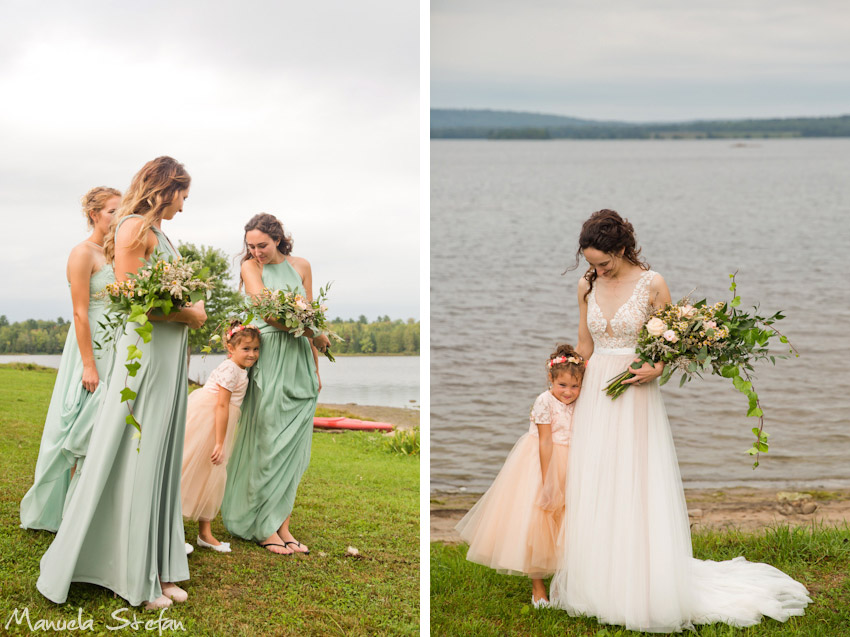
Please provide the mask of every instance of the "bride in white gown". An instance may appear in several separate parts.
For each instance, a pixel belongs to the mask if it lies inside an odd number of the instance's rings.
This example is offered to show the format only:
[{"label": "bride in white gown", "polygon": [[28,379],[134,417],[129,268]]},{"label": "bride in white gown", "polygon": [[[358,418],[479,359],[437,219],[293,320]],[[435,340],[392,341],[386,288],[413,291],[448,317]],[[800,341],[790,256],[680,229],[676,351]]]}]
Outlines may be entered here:
[{"label": "bride in white gown", "polygon": [[700,624],[723,622],[739,627],[757,624],[765,615],[783,622],[793,615],[802,615],[810,599],[804,586],[770,565],[749,562],[742,557],[723,562],[696,560],[692,556],[688,515],[675,450],[657,379],[663,367],[645,364],[631,381],[634,385],[615,401],[602,392],[610,379],[626,369],[635,358],[636,339],[651,310],[670,302],[670,293],[662,277],[645,266],[639,258],[633,228],[614,211],[601,210],[584,223],[578,248],[591,267],[579,283],[580,326],[577,351],[589,362],[575,410],[567,487],[564,567],[554,575],[550,589],[551,605],[565,609],[572,615],[594,616],[601,622],[649,632],[674,632]]}]

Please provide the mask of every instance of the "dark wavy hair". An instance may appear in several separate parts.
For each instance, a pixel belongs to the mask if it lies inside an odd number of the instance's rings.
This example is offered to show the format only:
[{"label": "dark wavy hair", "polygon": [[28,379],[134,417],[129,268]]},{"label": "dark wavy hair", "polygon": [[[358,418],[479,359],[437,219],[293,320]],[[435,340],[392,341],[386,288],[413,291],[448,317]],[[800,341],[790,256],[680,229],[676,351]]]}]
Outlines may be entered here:
[{"label": "dark wavy hair", "polygon": [[[293,245],[292,237],[285,233],[282,223],[273,215],[266,213],[260,213],[251,218],[244,228],[245,235],[252,230],[258,230],[266,234],[276,243],[278,251],[285,255],[291,254]],[[244,252],[241,259],[240,265],[246,261],[255,258],[251,254],[248,248],[247,239],[243,236],[243,244]],[[240,274],[240,289],[242,284],[242,278]]]},{"label": "dark wavy hair", "polygon": [[[645,260],[639,257],[641,250],[638,246],[633,226],[627,219],[623,219],[615,210],[605,209],[593,213],[584,223],[581,230],[575,265],[568,270],[576,269],[579,265],[583,250],[592,248],[608,254],[616,253],[623,249],[622,258],[644,270],[648,270],[650,266]],[[585,300],[592,289],[597,276],[595,268],[589,267],[583,278],[590,284],[584,296]]]},{"label": "dark wavy hair", "polygon": [[[572,345],[564,343],[559,343],[547,362],[547,372],[553,381],[563,372],[569,373],[580,381],[583,379],[586,367],[584,359],[578,354]],[[568,361],[556,363],[550,366],[549,363],[560,358],[560,357],[577,359],[578,363]]]}]

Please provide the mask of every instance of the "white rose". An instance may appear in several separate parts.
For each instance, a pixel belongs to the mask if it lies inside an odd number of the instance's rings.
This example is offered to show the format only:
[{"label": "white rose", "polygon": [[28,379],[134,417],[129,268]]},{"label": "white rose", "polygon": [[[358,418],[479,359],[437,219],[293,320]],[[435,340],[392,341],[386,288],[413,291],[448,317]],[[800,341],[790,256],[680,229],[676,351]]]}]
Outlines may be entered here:
[{"label": "white rose", "polygon": [[655,337],[660,336],[664,332],[667,327],[665,323],[660,318],[654,317],[647,322],[646,327],[647,330],[650,335]]},{"label": "white rose", "polygon": [[680,315],[685,318],[692,318],[696,312],[696,308],[690,305],[686,305],[679,308],[680,310]]}]

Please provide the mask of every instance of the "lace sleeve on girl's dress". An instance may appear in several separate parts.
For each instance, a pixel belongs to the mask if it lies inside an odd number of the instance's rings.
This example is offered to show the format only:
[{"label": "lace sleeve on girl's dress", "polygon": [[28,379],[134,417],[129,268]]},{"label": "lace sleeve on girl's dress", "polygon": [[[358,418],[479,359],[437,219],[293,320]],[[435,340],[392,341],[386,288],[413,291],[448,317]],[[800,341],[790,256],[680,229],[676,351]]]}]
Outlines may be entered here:
[{"label": "lace sleeve on girl's dress", "polygon": [[225,360],[211,373],[207,382],[215,383],[221,387],[231,392],[235,390],[239,384],[240,380],[239,368],[236,364],[229,360]]},{"label": "lace sleeve on girl's dress", "polygon": [[546,398],[549,392],[545,392],[537,397],[531,411],[531,422],[534,424],[552,424],[553,420],[552,415],[551,402]]}]

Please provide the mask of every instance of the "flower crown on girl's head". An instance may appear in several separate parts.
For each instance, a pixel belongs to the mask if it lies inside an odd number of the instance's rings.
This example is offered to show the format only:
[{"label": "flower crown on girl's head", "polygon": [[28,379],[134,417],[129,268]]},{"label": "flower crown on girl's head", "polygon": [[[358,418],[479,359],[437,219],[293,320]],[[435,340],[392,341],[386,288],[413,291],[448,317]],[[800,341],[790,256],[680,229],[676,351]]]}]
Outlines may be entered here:
[{"label": "flower crown on girl's head", "polygon": [[576,357],[572,356],[568,357],[564,356],[561,356],[551,359],[547,362],[547,367],[550,369],[556,365],[566,363],[583,364],[584,360],[580,357]]},{"label": "flower crown on girl's head", "polygon": [[247,326],[243,324],[240,324],[228,330],[227,335],[227,339],[231,339],[232,335],[236,333],[244,330]]}]

